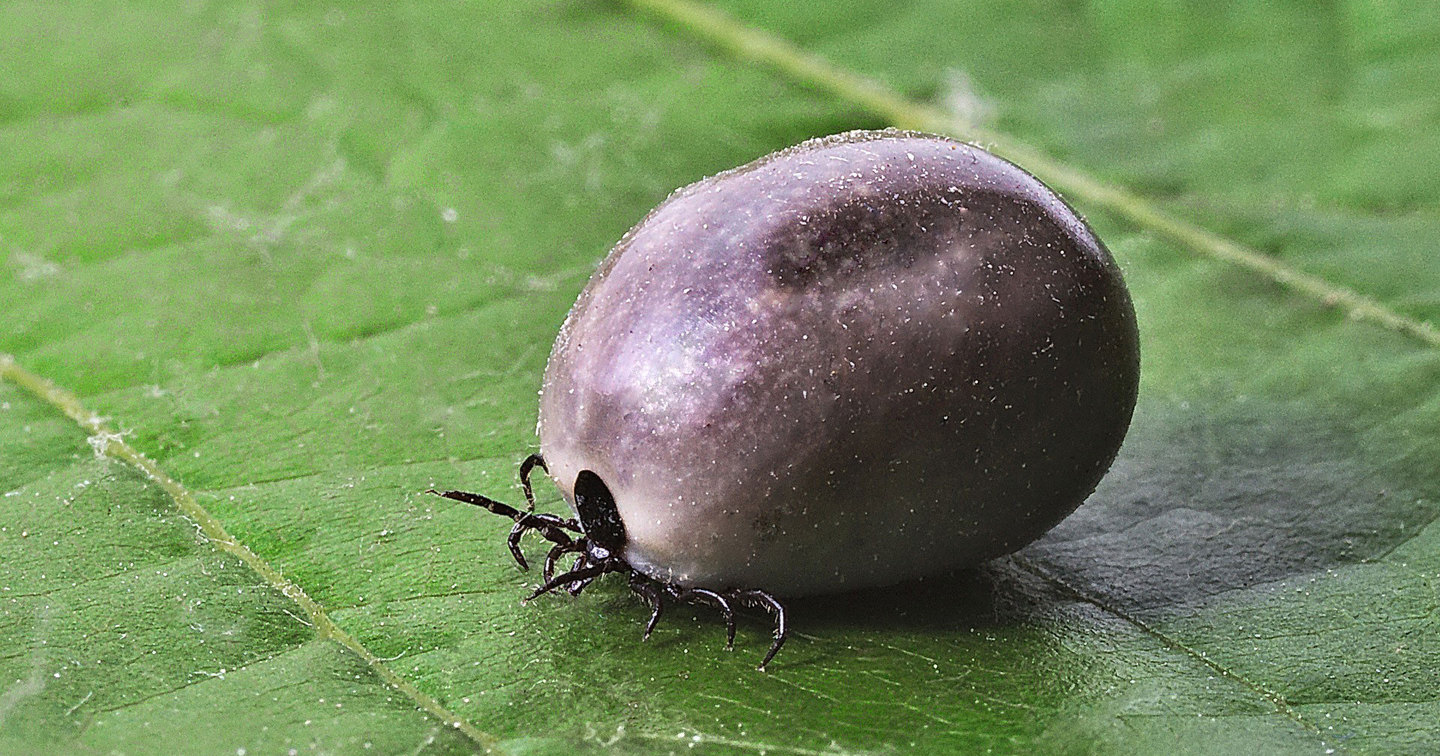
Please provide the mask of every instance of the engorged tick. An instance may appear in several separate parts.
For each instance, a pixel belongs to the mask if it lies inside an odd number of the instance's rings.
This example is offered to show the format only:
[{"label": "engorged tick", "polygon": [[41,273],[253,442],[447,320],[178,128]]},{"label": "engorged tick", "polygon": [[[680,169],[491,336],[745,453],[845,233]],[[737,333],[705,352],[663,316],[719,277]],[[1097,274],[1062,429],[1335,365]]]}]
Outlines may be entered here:
[{"label": "engorged tick", "polygon": [[[623,237],[586,286],[560,331],[546,368],[539,417],[540,450],[520,465],[526,512],[477,494],[449,490],[440,494],[513,519],[509,550],[523,569],[520,536],[534,530],[552,543],[534,597],[562,588],[575,595],[606,572],[626,573],[632,590],[651,606],[647,638],[668,602],[705,603],[720,610],[733,644],[736,605],[753,605],[775,615],[775,639],[759,667],[764,670],[786,639],[785,609],[777,598],[881,586],[974,564],[1022,547],[1053,526],[1092,492],[1120,448],[1135,404],[1139,370],[1138,335],[1131,303],[1115,262],[1079,216],[1036,178],[981,149],[933,135],[888,130],[852,132],[800,144],[678,190]],[[534,513],[530,476],[536,466],[547,472],[578,517]],[[577,555],[568,570],[556,565],[569,554]]]}]

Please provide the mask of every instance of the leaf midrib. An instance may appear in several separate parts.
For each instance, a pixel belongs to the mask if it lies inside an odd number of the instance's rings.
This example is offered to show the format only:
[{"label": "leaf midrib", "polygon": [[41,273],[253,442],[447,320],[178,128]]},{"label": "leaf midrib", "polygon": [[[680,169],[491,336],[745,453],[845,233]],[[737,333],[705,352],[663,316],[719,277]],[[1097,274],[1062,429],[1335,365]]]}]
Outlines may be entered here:
[{"label": "leaf midrib", "polygon": [[1280,714],[1315,735],[1321,736],[1320,727],[1310,722],[1296,711],[1283,695],[1228,668],[1212,659],[1205,653],[1164,632],[1135,616],[1091,594],[1072,585],[1050,571],[1020,556],[1011,556],[1012,561],[1020,568],[1043,580],[1062,592],[1128,624],[1168,648],[1191,658],[1213,671],[1219,676],[1240,686],[1265,700]]},{"label": "leaf midrib", "polygon": [[318,638],[336,642],[353,652],[385,682],[410,699],[420,709],[446,725],[460,731],[488,753],[497,751],[498,739],[463,719],[390,668],[382,659],[332,620],[327,610],[275,567],[227,531],[219,519],[206,510],[186,487],[129,444],[98,415],[84,406],[77,396],[57,384],[18,365],[11,356],[0,353],[0,380],[8,381],[70,418],[90,437],[98,452],[133,466],[162,489],[180,511],[195,522],[214,547],[239,559],[269,586],[294,602],[308,618]]}]

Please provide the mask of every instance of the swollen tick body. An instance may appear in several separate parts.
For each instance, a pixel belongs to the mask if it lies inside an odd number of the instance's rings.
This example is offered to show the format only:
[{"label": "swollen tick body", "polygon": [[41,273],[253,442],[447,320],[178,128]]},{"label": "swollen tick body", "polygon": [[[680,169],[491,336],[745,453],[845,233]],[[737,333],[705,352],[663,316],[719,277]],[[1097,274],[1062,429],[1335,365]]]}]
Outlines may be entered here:
[{"label": "swollen tick body", "polygon": [[[886,130],[812,140],[678,190],[625,236],[594,274],[565,321],[546,366],[539,416],[540,451],[521,465],[527,512],[477,494],[449,491],[441,494],[514,519],[509,548],[521,567],[520,535],[533,530],[552,542],[536,596],[562,588],[575,595],[605,572],[621,572],[652,609],[647,637],[667,602],[705,603],[720,609],[733,641],[735,604],[764,608],[775,617],[776,633],[762,670],[786,640],[782,598],[879,586],[964,567],[1018,549],[1046,532],[1091,493],[1119,450],[1135,404],[1139,370],[1138,336],[1132,306],[1116,264],[1080,217],[1036,178],[981,149],[933,135]],[[548,472],[577,517],[534,513],[529,478],[536,466]],[[556,567],[570,553],[577,556],[570,569]]]}]

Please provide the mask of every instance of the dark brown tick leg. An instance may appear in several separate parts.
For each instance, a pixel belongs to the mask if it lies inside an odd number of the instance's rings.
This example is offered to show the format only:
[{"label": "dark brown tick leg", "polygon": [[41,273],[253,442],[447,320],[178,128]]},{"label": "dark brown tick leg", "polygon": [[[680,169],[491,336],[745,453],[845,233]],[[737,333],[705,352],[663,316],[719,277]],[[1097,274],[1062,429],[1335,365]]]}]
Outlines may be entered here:
[{"label": "dark brown tick leg", "polygon": [[[573,596],[578,596],[595,578],[586,578],[572,582],[565,590]],[[581,564],[577,559],[577,565]],[[613,569],[612,567],[612,571],[619,571]]]},{"label": "dark brown tick leg", "polygon": [[511,518],[515,523],[507,540],[510,551],[521,569],[528,569],[528,564],[519,548],[520,539],[527,531],[534,530],[553,543],[567,545],[574,541],[566,531],[582,532],[578,522],[551,514],[523,512],[501,502],[482,495],[460,491],[438,491],[430,488],[427,492],[446,498],[481,507],[495,514]]},{"label": "dark brown tick leg", "polygon": [[507,538],[507,545],[512,556],[522,570],[528,570],[528,564],[520,549],[520,542],[523,535],[528,529],[523,522],[517,521],[512,528]]},{"label": "dark brown tick leg", "polygon": [[530,530],[536,530],[553,543],[567,546],[572,543],[571,537],[561,528],[578,531],[578,524],[551,514],[543,513],[537,514],[527,513],[517,521],[507,540],[512,556],[515,556],[522,569],[528,569],[528,565],[519,551],[519,542],[524,533]]},{"label": "dark brown tick leg", "polygon": [[587,583],[606,572],[617,571],[617,565],[606,560],[564,573],[553,578],[535,590],[525,601],[532,600],[559,587],[566,586],[572,583],[583,581]]},{"label": "dark brown tick leg", "polygon": [[733,611],[728,601],[719,593],[704,588],[691,588],[680,592],[677,596],[677,600],[684,601],[693,604],[707,603],[716,607],[721,613],[726,626],[727,637],[726,650],[733,650],[734,639],[736,631],[736,625]]},{"label": "dark brown tick leg", "polygon": [[530,455],[523,460],[520,466],[519,475],[524,495],[527,501],[529,511],[533,511],[535,504],[535,500],[530,480],[532,469],[537,466],[548,474],[548,468],[542,456],[537,453]]},{"label": "dark brown tick leg", "polygon": [[542,575],[547,582],[554,577],[557,562],[565,553],[582,553],[582,558],[573,566],[571,572],[583,565],[583,554],[588,542],[583,538],[568,544],[557,543],[549,552],[546,557]]},{"label": "dark brown tick leg", "polygon": [[629,581],[630,590],[638,596],[652,609],[652,613],[645,627],[641,640],[648,640],[659,621],[664,607],[664,595],[662,589],[649,579],[638,573],[631,573]]},{"label": "dark brown tick leg", "polygon": [[[566,589],[569,594],[573,596],[577,596],[594,580],[591,578],[571,583]],[[587,558],[584,554],[576,558],[571,568],[572,572],[583,567]]]},{"label": "dark brown tick leg", "polygon": [[774,636],[775,640],[757,669],[764,672],[766,667],[783,645],[787,636],[787,626],[784,606],[773,596],[765,591],[755,590],[742,590],[729,592],[728,597],[746,604],[766,609],[775,616],[776,624]]}]

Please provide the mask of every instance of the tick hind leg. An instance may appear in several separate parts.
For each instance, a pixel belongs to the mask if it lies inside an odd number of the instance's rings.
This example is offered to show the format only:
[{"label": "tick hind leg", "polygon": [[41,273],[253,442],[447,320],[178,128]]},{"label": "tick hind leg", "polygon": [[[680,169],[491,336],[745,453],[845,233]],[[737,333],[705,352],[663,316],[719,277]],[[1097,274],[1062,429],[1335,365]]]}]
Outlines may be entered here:
[{"label": "tick hind leg", "polygon": [[784,644],[788,633],[784,605],[770,593],[758,590],[736,590],[720,592],[702,588],[682,588],[661,583],[638,573],[632,573],[629,588],[653,610],[646,624],[643,638],[648,639],[662,615],[666,601],[711,606],[720,612],[726,625],[726,650],[733,649],[736,627],[733,603],[764,609],[775,617],[774,641],[758,667],[762,672]]},{"label": "tick hind leg", "polygon": [[630,574],[629,589],[638,596],[652,609],[652,613],[646,624],[642,640],[648,640],[657,624],[663,612],[665,597],[670,593],[665,586],[650,579],[637,572]]},{"label": "tick hind leg", "polygon": [[727,593],[725,597],[742,604],[764,609],[775,617],[774,640],[769,650],[757,668],[760,671],[765,671],[766,667],[783,645],[787,637],[787,628],[785,608],[777,598],[767,592],[760,590],[735,590]]},{"label": "tick hind leg", "polygon": [[702,604],[710,604],[719,610],[726,625],[726,651],[733,650],[736,627],[733,610],[727,599],[722,595],[716,592],[701,588],[694,588],[681,591],[677,596],[678,600],[697,605]]}]

